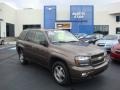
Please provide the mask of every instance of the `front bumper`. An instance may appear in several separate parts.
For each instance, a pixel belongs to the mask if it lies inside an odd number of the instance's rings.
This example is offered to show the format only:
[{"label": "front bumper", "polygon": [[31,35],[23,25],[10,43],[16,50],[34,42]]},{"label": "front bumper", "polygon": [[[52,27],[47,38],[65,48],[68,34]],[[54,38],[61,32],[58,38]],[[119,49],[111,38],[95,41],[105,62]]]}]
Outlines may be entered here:
[{"label": "front bumper", "polygon": [[112,45],[110,46],[106,46],[104,47],[107,52],[111,52]]},{"label": "front bumper", "polygon": [[115,60],[120,61],[120,54],[115,53],[111,52],[110,54],[110,58],[113,60]]},{"label": "front bumper", "polygon": [[74,79],[82,79],[95,76],[96,75],[102,72],[107,69],[109,61],[110,60],[106,60],[104,63],[95,67],[91,66],[85,67],[81,67],[73,66],[71,72],[72,70],[71,74],[71,78]]},{"label": "front bumper", "polygon": [[101,46],[97,45],[106,51],[109,52],[111,52],[111,47],[113,46]]}]

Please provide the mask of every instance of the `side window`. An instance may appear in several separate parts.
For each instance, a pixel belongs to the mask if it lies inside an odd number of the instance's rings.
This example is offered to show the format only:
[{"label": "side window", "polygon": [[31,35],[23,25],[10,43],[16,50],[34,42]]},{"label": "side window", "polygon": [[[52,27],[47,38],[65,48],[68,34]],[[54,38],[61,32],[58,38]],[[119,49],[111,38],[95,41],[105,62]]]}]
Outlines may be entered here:
[{"label": "side window", "polygon": [[26,41],[30,41],[33,42],[35,34],[35,32],[31,31],[30,30],[27,34]]},{"label": "side window", "polygon": [[20,34],[19,39],[24,40],[26,36],[27,32],[28,31],[24,31]]},{"label": "side window", "polygon": [[43,32],[36,32],[36,33],[35,37],[34,42],[40,44],[40,42],[46,41],[46,38]]}]

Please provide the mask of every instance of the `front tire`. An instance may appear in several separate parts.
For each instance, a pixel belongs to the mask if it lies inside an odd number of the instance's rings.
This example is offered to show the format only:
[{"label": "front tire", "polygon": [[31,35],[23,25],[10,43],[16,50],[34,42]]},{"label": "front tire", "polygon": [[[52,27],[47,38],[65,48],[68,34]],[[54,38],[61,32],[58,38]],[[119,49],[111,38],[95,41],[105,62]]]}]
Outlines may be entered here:
[{"label": "front tire", "polygon": [[56,61],[58,62],[55,62],[52,66],[52,74],[54,78],[54,79],[58,84],[63,85],[69,85],[71,83],[70,79],[70,75],[66,65],[62,62]]},{"label": "front tire", "polygon": [[24,65],[28,64],[28,63],[27,59],[26,61],[24,55],[23,50],[20,50],[19,53],[19,60],[22,65]]}]

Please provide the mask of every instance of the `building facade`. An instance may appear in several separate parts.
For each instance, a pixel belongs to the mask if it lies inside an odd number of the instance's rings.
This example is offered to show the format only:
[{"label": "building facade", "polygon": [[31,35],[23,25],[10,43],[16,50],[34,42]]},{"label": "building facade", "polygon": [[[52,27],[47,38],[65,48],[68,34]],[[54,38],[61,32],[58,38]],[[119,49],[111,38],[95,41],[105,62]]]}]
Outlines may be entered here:
[{"label": "building facade", "polygon": [[111,34],[119,34],[120,32],[120,24],[119,26],[120,18],[120,10],[117,8],[116,10],[116,5],[112,6],[112,9],[105,10],[101,11],[97,11],[95,7],[92,5],[70,5],[65,8],[60,6],[50,5],[44,5],[44,7],[40,9],[24,8],[26,9],[15,9],[3,3],[0,3],[0,36],[3,37],[16,37],[25,29],[32,28],[39,28],[52,29],[56,28],[59,29],[63,29],[71,31],[73,33],[85,33],[90,34],[94,33]]}]

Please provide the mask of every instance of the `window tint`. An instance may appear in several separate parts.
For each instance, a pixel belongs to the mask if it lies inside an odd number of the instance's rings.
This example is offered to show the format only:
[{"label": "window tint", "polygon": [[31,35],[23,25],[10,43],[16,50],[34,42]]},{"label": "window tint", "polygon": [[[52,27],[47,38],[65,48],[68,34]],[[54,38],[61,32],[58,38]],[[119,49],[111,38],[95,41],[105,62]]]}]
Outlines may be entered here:
[{"label": "window tint", "polygon": [[33,25],[23,25],[23,30],[28,29],[40,29],[41,27],[41,25],[37,24]]},{"label": "window tint", "polygon": [[120,34],[120,27],[117,27],[116,30],[116,34]]},{"label": "window tint", "polygon": [[46,41],[46,38],[43,32],[36,32],[36,33],[35,37],[34,42],[39,44],[40,42],[45,41]]},{"label": "window tint", "polygon": [[35,32],[33,31],[29,31],[26,38],[27,41],[33,41],[34,40]]},{"label": "window tint", "polygon": [[120,16],[116,16],[116,22],[120,22]]},{"label": "window tint", "polygon": [[26,36],[27,32],[28,31],[24,31],[20,34],[19,39],[24,40]]},{"label": "window tint", "polygon": [[94,33],[96,33],[106,35],[109,33],[109,25],[95,25],[94,28]]}]

